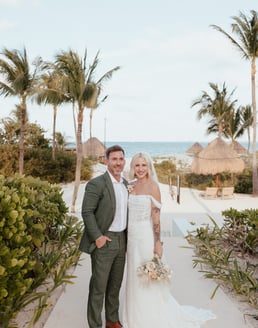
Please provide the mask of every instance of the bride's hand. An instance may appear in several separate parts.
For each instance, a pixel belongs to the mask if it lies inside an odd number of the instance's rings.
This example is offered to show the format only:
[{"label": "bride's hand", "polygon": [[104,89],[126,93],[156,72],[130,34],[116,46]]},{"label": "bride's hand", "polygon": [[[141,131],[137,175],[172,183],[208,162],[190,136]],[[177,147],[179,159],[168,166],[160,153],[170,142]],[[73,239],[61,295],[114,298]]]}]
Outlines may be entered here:
[{"label": "bride's hand", "polygon": [[162,258],[163,252],[163,242],[162,242],[159,240],[155,242],[154,250],[154,254],[155,254],[160,258]]}]

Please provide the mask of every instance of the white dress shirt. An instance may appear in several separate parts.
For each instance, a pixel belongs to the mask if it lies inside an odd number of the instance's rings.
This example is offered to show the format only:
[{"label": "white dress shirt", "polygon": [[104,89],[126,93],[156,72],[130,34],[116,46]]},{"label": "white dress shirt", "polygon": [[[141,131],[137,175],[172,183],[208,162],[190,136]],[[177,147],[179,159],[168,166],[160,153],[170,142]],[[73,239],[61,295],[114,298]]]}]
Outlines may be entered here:
[{"label": "white dress shirt", "polygon": [[109,229],[109,231],[118,232],[123,231],[126,229],[127,223],[127,210],[128,196],[128,192],[126,189],[125,185],[124,185],[122,177],[121,178],[119,182],[111,175],[109,171],[108,172],[112,181],[115,194],[116,201],[116,205],[115,216],[113,221]]}]

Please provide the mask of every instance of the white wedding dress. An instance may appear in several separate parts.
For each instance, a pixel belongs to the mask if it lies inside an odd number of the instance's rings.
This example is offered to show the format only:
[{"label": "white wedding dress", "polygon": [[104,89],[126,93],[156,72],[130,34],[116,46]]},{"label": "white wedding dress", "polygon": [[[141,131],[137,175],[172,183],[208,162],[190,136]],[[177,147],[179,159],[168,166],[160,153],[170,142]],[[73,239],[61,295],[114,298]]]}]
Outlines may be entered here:
[{"label": "white wedding dress", "polygon": [[125,297],[122,314],[122,320],[123,328],[138,328],[142,327],[149,328],[197,328],[206,321],[215,318],[214,314],[207,310],[197,308],[190,306],[185,306],[178,304],[171,293],[170,287],[167,283],[155,281],[145,285],[137,274],[137,268],[147,261],[151,260],[153,256],[153,250],[154,240],[151,215],[151,202],[160,209],[162,205],[151,196],[147,195],[135,195],[129,194],[129,201],[128,238],[127,253],[127,268],[125,292]]}]

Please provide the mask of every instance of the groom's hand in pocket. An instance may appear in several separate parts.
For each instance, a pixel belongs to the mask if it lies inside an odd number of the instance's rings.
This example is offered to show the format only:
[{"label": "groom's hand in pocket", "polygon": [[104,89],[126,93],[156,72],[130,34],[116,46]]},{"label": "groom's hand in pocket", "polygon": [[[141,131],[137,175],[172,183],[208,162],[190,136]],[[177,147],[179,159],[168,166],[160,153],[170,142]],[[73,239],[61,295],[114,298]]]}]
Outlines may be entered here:
[{"label": "groom's hand in pocket", "polygon": [[105,245],[107,241],[112,241],[109,237],[102,235],[104,236],[102,236],[97,239],[96,239],[95,243],[97,248],[101,248]]}]

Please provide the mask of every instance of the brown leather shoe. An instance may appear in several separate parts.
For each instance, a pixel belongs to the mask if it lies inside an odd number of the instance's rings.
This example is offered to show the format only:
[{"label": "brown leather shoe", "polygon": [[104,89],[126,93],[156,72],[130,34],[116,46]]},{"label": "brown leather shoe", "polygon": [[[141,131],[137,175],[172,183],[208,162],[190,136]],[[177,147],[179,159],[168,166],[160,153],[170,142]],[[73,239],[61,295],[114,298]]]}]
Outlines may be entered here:
[{"label": "brown leather shoe", "polygon": [[106,322],[106,328],[122,328],[122,324],[118,321],[119,322]]}]

